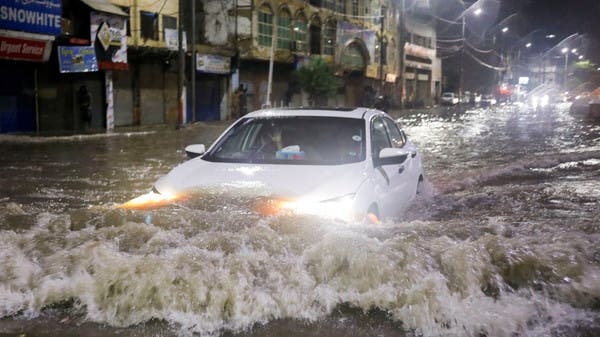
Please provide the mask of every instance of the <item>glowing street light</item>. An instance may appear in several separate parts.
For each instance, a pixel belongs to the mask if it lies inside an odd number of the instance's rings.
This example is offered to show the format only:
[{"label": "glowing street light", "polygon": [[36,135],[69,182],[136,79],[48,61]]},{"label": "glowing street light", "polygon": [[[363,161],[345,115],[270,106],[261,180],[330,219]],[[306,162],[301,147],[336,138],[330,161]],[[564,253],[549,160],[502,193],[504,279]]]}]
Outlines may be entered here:
[{"label": "glowing street light", "polygon": [[501,31],[504,33],[505,33],[510,29],[508,27],[504,27],[504,29],[503,27]]},{"label": "glowing street light", "polygon": [[545,36],[547,37],[545,38],[549,39],[552,39],[556,37],[554,34],[549,34]]},{"label": "glowing street light", "polygon": [[530,42],[525,45],[526,48],[530,48],[532,46],[532,42],[531,44]]},{"label": "glowing street light", "polygon": [[578,53],[577,52],[577,49],[575,48],[574,48],[570,51],[574,54]]},{"label": "glowing street light", "polygon": [[579,55],[578,59],[581,60],[585,57],[583,55]]},{"label": "glowing street light", "polygon": [[569,49],[565,47],[566,48],[562,48],[561,51],[564,55],[566,53],[570,50]]},{"label": "glowing street light", "polygon": [[474,13],[474,15],[478,16],[484,11],[480,8],[476,8],[478,9],[475,9],[473,13]]}]

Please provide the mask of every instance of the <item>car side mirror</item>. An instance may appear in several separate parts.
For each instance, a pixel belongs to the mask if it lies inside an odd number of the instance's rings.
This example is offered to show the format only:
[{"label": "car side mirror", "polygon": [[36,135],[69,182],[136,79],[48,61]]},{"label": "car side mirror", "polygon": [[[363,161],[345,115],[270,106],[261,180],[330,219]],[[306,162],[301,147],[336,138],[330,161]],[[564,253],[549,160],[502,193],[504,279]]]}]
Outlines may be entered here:
[{"label": "car side mirror", "polygon": [[205,153],[206,149],[204,144],[194,144],[192,145],[188,145],[185,149],[185,151],[188,157],[193,158],[197,157]]},{"label": "car side mirror", "polygon": [[411,152],[401,148],[385,148],[380,151],[378,161],[380,165],[387,165],[402,164],[408,158],[409,153]]}]

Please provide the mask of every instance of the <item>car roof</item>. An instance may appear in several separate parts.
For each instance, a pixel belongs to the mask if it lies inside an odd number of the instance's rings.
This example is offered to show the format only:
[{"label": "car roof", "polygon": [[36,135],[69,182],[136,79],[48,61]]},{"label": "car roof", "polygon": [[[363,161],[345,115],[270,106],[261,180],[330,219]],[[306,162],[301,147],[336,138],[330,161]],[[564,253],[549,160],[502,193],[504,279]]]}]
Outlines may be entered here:
[{"label": "car roof", "polygon": [[362,119],[370,119],[373,115],[386,114],[382,111],[374,109],[361,107],[353,108],[330,108],[315,107],[311,108],[274,108],[258,110],[245,115],[245,117],[265,118],[266,117],[281,117],[304,116],[327,117],[336,117]]}]

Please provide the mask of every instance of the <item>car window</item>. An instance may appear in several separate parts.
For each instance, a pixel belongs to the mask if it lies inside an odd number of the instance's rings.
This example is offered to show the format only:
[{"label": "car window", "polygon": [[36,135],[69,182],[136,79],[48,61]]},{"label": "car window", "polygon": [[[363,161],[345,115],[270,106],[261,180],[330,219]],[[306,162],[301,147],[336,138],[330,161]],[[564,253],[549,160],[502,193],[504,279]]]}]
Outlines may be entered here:
[{"label": "car window", "polygon": [[291,117],[245,118],[238,122],[203,158],[208,161],[246,163],[291,164],[334,165],[358,162],[365,160],[365,133],[364,120],[355,118],[325,117],[295,116]]},{"label": "car window", "polygon": [[392,146],[396,148],[402,148],[405,144],[406,141],[395,122],[387,118],[382,118],[391,141]]},{"label": "car window", "polygon": [[373,158],[378,158],[379,153],[383,149],[392,147],[386,130],[386,127],[382,118],[375,118],[371,124],[371,144],[372,154]]}]

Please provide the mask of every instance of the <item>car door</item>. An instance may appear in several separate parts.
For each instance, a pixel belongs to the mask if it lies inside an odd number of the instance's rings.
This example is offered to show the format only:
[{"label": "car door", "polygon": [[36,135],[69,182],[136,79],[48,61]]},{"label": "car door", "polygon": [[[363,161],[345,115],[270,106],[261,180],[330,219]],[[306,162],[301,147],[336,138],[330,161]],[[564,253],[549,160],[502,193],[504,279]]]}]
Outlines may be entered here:
[{"label": "car door", "polygon": [[396,148],[401,148],[407,151],[409,155],[403,165],[404,167],[403,178],[407,183],[407,193],[402,196],[411,199],[416,191],[422,169],[418,151],[415,145],[407,139],[407,137],[403,130],[399,128],[398,124],[389,119],[384,119],[392,144],[392,146]]},{"label": "car door", "polygon": [[406,180],[403,175],[405,169],[404,165],[407,155],[402,158],[396,158],[383,160],[378,157],[382,149],[393,147],[387,128],[386,123],[387,118],[381,117],[375,117],[371,123],[371,146],[373,165],[376,175],[380,175],[385,181],[377,192],[380,217],[384,218],[397,215],[401,211],[406,199],[403,192],[406,187]]},{"label": "car door", "polygon": [[417,154],[416,149],[412,143],[408,142],[404,133],[400,130],[395,122],[389,118],[382,118],[391,142],[392,147],[404,149],[410,154],[403,158],[398,158],[398,171],[393,180],[394,186],[394,197],[396,201],[397,209],[398,207],[400,212],[408,203],[411,200],[415,193],[418,181],[418,166],[415,159]]}]

